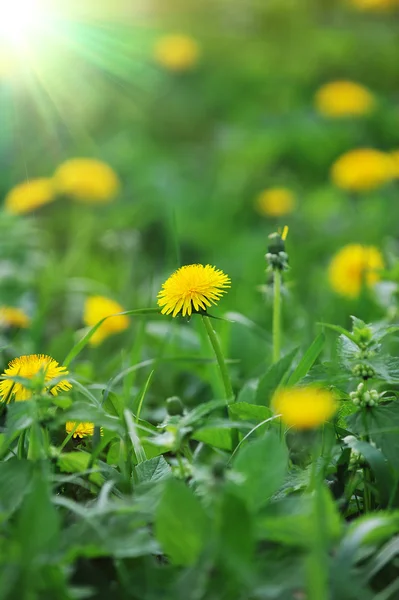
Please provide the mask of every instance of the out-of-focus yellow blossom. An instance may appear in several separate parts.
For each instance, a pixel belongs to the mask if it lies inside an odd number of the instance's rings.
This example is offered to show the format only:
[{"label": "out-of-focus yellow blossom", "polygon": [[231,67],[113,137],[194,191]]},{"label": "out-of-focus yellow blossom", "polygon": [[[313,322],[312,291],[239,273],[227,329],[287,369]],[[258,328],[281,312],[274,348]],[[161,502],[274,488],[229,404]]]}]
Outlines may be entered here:
[{"label": "out-of-focus yellow blossom", "polygon": [[336,293],[345,297],[353,299],[358,297],[361,291],[363,282],[370,288],[380,279],[379,271],[384,268],[384,261],[381,252],[375,246],[365,246],[358,244],[350,244],[340,249],[331,260],[328,272],[329,281],[332,288]]},{"label": "out-of-focus yellow blossom", "polygon": [[212,304],[216,304],[231,285],[230,278],[222,271],[210,265],[193,264],[181,267],[176,271],[163,283],[162,288],[158,295],[158,305],[162,307],[161,314],[172,314],[174,318],[181,312],[183,316],[190,316],[194,310],[195,312],[206,311]]},{"label": "out-of-focus yellow blossom", "polygon": [[394,173],[395,167],[393,158],[388,154],[378,150],[365,148],[349,151],[338,158],[331,168],[331,177],[334,184],[340,188],[349,191],[365,192],[373,190],[384,185],[394,177]]},{"label": "out-of-focus yellow blossom", "polygon": [[[35,355],[29,355],[21,356],[12,360],[4,371],[3,376],[12,377],[14,376],[32,380],[42,372],[44,375],[44,382],[45,384],[55,379],[68,375],[67,369],[49,356],[45,355]],[[30,399],[33,391],[22,384],[12,379],[4,379],[0,384],[0,401],[9,403],[12,398],[16,401],[24,401]],[[55,396],[61,391],[68,391],[73,386],[66,380],[61,380],[49,389],[50,393]],[[43,392],[48,390],[48,387],[44,387]]]},{"label": "out-of-focus yellow blossom", "polygon": [[107,164],[97,159],[83,158],[75,158],[66,161],[59,166],[56,171],[54,177],[54,186],[59,193],[69,196],[76,200],[91,203],[106,203],[112,201],[118,193],[120,186],[118,177],[113,169]]},{"label": "out-of-focus yellow blossom", "polygon": [[350,4],[356,8],[363,11],[377,11],[375,12],[382,11],[391,10],[399,6],[398,0],[349,0]]},{"label": "out-of-focus yellow blossom", "polygon": [[318,112],[327,117],[335,118],[366,115],[372,111],[375,105],[373,96],[368,89],[359,84],[349,81],[334,81],[324,85],[316,92],[315,99],[315,105]]},{"label": "out-of-focus yellow blossom", "polygon": [[166,35],[159,38],[154,47],[154,58],[160,65],[169,70],[177,72],[181,72],[189,70],[193,68],[197,65],[200,55],[200,51],[198,43],[191,36],[175,34],[177,35]]},{"label": "out-of-focus yellow blossom", "polygon": [[395,178],[399,178],[399,150],[394,150],[396,151],[391,152],[391,156],[393,160],[394,168],[394,176]]},{"label": "out-of-focus yellow blossom", "polygon": [[[91,296],[86,299],[84,310],[84,321],[87,326],[93,327],[102,319],[118,313],[124,312],[124,308],[115,301],[103,296]],[[105,339],[111,335],[124,331],[128,328],[130,321],[129,317],[124,315],[107,318],[94,333],[90,339],[89,343],[93,346],[97,346]]]},{"label": "out-of-focus yellow blossom", "polygon": [[55,199],[54,187],[51,179],[45,178],[39,178],[21,183],[17,185],[8,192],[5,199],[5,208],[7,212],[14,214],[22,214],[31,212],[38,208],[51,202]]},{"label": "out-of-focus yellow blossom", "polygon": [[69,435],[73,430],[75,430],[72,437],[81,439],[88,436],[93,436],[95,427],[93,423],[87,422],[83,422],[78,424],[75,422],[66,422],[66,431]]},{"label": "out-of-focus yellow blossom", "polygon": [[6,306],[0,306],[0,327],[12,327],[25,328],[29,327],[30,323],[30,319],[24,312],[24,311],[18,308]]},{"label": "out-of-focus yellow blossom", "polygon": [[256,208],[260,214],[272,217],[277,217],[284,216],[290,213],[295,209],[296,203],[296,198],[292,191],[286,188],[278,188],[277,187],[263,190],[256,199]]},{"label": "out-of-focus yellow blossom", "polygon": [[334,415],[337,409],[337,405],[333,395],[330,391],[317,387],[308,386],[302,387],[281,389],[276,392],[272,400],[272,406],[275,412],[281,415],[281,420],[290,427],[302,430],[315,428],[321,425]]}]

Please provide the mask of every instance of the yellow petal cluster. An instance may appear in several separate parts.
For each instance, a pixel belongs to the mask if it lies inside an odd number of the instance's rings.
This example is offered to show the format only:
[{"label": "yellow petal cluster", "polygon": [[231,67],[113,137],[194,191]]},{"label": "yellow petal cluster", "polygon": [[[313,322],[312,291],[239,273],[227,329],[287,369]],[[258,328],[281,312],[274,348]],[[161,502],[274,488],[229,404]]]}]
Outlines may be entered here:
[{"label": "yellow petal cluster", "polygon": [[349,0],[352,6],[359,10],[364,11],[369,11],[374,12],[391,10],[399,6],[398,0]]},{"label": "yellow petal cluster", "polygon": [[158,304],[162,309],[162,314],[172,314],[175,318],[180,311],[184,315],[190,316],[193,311],[205,310],[219,300],[231,283],[229,277],[221,271],[210,265],[193,264],[181,267],[170,276],[162,286],[162,288],[158,295]]},{"label": "yellow petal cluster", "polygon": [[292,213],[296,205],[296,198],[292,191],[286,188],[280,188],[276,187],[263,190],[256,199],[256,208],[260,214],[272,217],[280,217]]},{"label": "yellow petal cluster", "polygon": [[0,306],[0,327],[10,327],[27,328],[30,324],[30,320],[23,310],[18,308],[7,306]]},{"label": "yellow petal cluster", "polygon": [[101,344],[109,336],[123,331],[128,328],[130,321],[129,317],[125,315],[115,316],[109,317],[118,313],[124,312],[124,308],[120,304],[113,300],[102,296],[91,296],[86,299],[84,310],[84,321],[87,326],[92,327],[98,323],[102,318],[111,317],[106,319],[94,333],[90,339],[89,344],[95,346]]},{"label": "yellow petal cluster", "polygon": [[393,157],[388,154],[378,150],[366,148],[362,148],[347,152],[337,159],[331,169],[331,179],[336,186],[346,191],[361,192],[367,192],[381,187],[393,178],[395,169]]},{"label": "yellow petal cluster", "polygon": [[351,81],[336,81],[325,84],[317,91],[315,97],[315,106],[318,112],[324,116],[332,118],[349,117],[356,117],[365,115],[371,112],[375,106],[374,97],[368,89],[361,85]]},{"label": "yellow petal cluster", "polygon": [[350,244],[340,249],[332,259],[329,266],[328,275],[330,285],[335,292],[340,295],[351,299],[355,299],[360,295],[363,284],[372,287],[380,278],[379,271],[384,268],[384,261],[381,252],[375,246],[365,246],[358,244]]},{"label": "yellow petal cluster", "polygon": [[[60,377],[68,375],[67,369],[49,356],[45,355],[38,355],[34,354],[21,356],[12,360],[4,371],[3,376],[12,377],[19,377],[32,380],[42,372],[44,375],[44,382],[46,383]],[[0,401],[9,403],[12,398],[16,401],[25,401],[32,397],[32,390],[26,387],[21,383],[8,379],[3,379],[0,384]],[[61,380],[49,389],[45,386],[42,392],[49,391],[53,396],[57,395],[59,391],[68,391],[73,386],[66,380]]]},{"label": "yellow petal cluster", "polygon": [[333,394],[328,390],[317,387],[309,386],[302,387],[281,389],[276,392],[272,400],[272,405],[273,409],[277,414],[281,415],[281,419],[287,426],[302,430],[311,429],[315,428],[323,424],[334,415],[337,409],[337,405]]},{"label": "yellow petal cluster", "polygon": [[177,34],[173,35],[166,35],[159,38],[156,42],[153,53],[157,63],[168,70],[176,72],[181,72],[189,70],[196,66],[198,62],[200,54],[199,44],[191,37],[186,35]]},{"label": "yellow petal cluster", "polygon": [[78,424],[75,422],[70,422],[70,421],[66,423],[66,431],[69,435],[74,429],[73,438],[79,438],[81,439],[88,436],[93,436],[95,427],[93,423],[87,422],[83,422]]},{"label": "yellow petal cluster", "polygon": [[54,175],[54,186],[58,193],[68,196],[75,200],[90,203],[106,203],[112,201],[117,194],[120,186],[119,180],[114,170],[107,164],[99,160],[90,158],[73,158],[62,163],[57,169]]},{"label": "yellow petal cluster", "polygon": [[55,194],[52,180],[47,178],[38,178],[18,184],[9,191],[5,198],[5,210],[12,214],[23,214],[31,212],[38,208],[51,202],[55,199]]}]

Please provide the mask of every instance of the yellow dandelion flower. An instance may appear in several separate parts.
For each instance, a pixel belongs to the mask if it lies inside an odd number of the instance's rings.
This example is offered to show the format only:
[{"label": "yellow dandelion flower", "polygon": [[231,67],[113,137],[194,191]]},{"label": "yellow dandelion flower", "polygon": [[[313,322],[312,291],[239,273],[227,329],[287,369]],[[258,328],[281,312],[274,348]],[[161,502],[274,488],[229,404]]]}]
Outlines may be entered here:
[{"label": "yellow dandelion flower", "polygon": [[221,271],[210,265],[193,264],[181,267],[170,276],[162,286],[162,288],[158,295],[158,305],[162,307],[161,314],[170,314],[174,317],[181,311],[183,316],[192,314],[193,309],[196,311],[205,310],[213,304],[215,304],[226,291],[224,288],[229,288],[231,283],[228,276]]},{"label": "yellow dandelion flower", "polygon": [[389,154],[373,149],[363,148],[350,151],[340,156],[331,168],[331,177],[334,184],[340,188],[349,191],[365,192],[376,189],[385,184],[393,178],[394,174],[394,161]]},{"label": "yellow dandelion flower", "polygon": [[323,86],[316,92],[315,99],[315,106],[319,113],[326,117],[337,118],[351,116],[355,117],[365,115],[369,113],[373,110],[375,104],[373,96],[368,89],[361,85],[351,81],[334,81]]},{"label": "yellow dandelion flower", "polygon": [[281,389],[276,392],[272,400],[272,406],[274,411],[281,416],[281,420],[290,427],[303,430],[316,428],[324,423],[334,415],[337,409],[337,405],[333,394],[327,390],[317,387],[308,386],[302,387]]},{"label": "yellow dandelion flower", "polygon": [[359,10],[364,11],[383,11],[390,10],[398,6],[398,0],[349,0],[352,6]]},{"label": "yellow dandelion flower", "polygon": [[368,287],[372,287],[380,278],[379,271],[384,268],[384,260],[379,250],[373,246],[363,246],[359,244],[350,244],[340,249],[332,259],[329,266],[328,275],[330,284],[333,290],[338,294],[348,298],[357,298],[360,294],[364,282]]},{"label": "yellow dandelion flower", "polygon": [[[62,376],[68,375],[68,372],[64,366],[60,366],[59,363],[49,356],[45,355],[35,355],[29,355],[21,356],[12,360],[4,371],[3,376],[13,377],[14,376],[32,380],[42,372],[44,375],[44,382],[46,383]],[[25,401],[32,397],[32,391],[19,382],[15,382],[11,379],[4,379],[0,384],[0,401],[9,401],[13,398],[16,401]],[[42,392],[49,391],[52,395],[56,396],[59,391],[68,391],[73,386],[66,380],[61,380],[48,390],[45,386]]]},{"label": "yellow dandelion flower", "polygon": [[66,422],[66,431],[69,435],[75,428],[75,430],[72,437],[81,439],[88,436],[93,436],[95,427],[93,423],[87,422],[83,422],[78,424],[75,422]]},{"label": "yellow dandelion flower", "polygon": [[23,214],[31,212],[38,208],[51,202],[55,199],[55,195],[52,180],[47,178],[39,178],[21,183],[17,185],[9,191],[5,198],[5,210],[12,214]]},{"label": "yellow dandelion flower", "polygon": [[171,71],[177,72],[181,72],[189,70],[196,66],[198,62],[200,53],[199,45],[192,37],[185,35],[165,35],[158,39],[154,48],[154,58],[160,65]]},{"label": "yellow dandelion flower", "polygon": [[[84,321],[87,326],[92,327],[98,323],[102,319],[111,315],[116,315],[117,313],[124,312],[124,308],[114,300],[101,296],[91,296],[86,299],[84,310]],[[109,336],[123,331],[128,328],[130,321],[129,317],[125,315],[111,317],[105,320],[103,324],[98,328],[90,339],[89,344],[96,346]]]},{"label": "yellow dandelion flower", "polygon": [[262,191],[256,199],[256,207],[259,213],[266,216],[275,217],[280,217],[292,213],[296,205],[296,198],[291,190],[284,188],[270,188]]},{"label": "yellow dandelion flower", "polygon": [[393,160],[394,176],[395,178],[399,178],[399,150],[395,150],[390,154]]},{"label": "yellow dandelion flower", "polygon": [[25,328],[29,327],[30,323],[30,319],[24,312],[24,311],[18,308],[6,306],[0,306],[0,327],[12,327]]},{"label": "yellow dandelion flower", "polygon": [[54,175],[54,184],[58,192],[71,197],[76,200],[91,203],[106,203],[113,200],[119,190],[120,185],[118,177],[113,169],[107,164],[97,159],[83,158],[74,158],[66,161],[59,166]]}]

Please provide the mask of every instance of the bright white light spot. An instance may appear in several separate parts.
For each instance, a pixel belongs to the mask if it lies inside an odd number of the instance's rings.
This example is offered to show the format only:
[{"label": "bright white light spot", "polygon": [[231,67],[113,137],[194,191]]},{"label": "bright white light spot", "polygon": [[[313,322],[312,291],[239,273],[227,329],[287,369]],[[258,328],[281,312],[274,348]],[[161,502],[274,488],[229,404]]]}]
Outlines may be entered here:
[{"label": "bright white light spot", "polygon": [[5,42],[19,47],[24,46],[37,31],[40,26],[43,16],[38,0],[0,0],[0,42]]}]

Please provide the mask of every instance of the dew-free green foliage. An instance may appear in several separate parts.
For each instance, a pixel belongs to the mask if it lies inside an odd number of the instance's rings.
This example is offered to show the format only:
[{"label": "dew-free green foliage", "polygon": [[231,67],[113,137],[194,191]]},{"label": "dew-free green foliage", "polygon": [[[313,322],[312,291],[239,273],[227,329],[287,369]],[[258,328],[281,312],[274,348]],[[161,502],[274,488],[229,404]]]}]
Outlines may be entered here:
[{"label": "dew-free green foliage", "polygon": [[[394,600],[399,598],[399,514],[398,193],[399,157],[387,183],[364,191],[364,172],[358,190],[348,192],[330,178],[332,164],[347,151],[368,147],[392,155],[399,150],[398,83],[398,10],[361,11],[352,0],[238,0],[75,3],[67,0],[55,19],[44,18],[19,48],[0,6],[0,192],[4,201],[0,217],[0,307],[22,308],[30,324],[20,328],[0,317],[1,374],[14,357],[45,353],[67,368],[72,389],[54,396],[42,389],[43,376],[31,379],[18,372],[12,379],[34,393],[30,400],[0,402],[0,600],[102,600]],[[229,276],[232,286],[209,312],[185,318],[161,315],[156,299],[162,285],[180,266],[209,264]],[[337,414],[314,429],[288,428],[273,408],[273,396],[285,387],[318,385],[335,395]],[[374,100],[368,114],[333,118],[322,114],[313,101],[320,87],[332,81],[351,81],[365,87]],[[375,246],[385,262],[376,284],[353,264],[341,281],[357,284],[359,296],[335,292],[329,268],[333,256],[345,245]],[[111,315],[86,328],[83,314],[88,297],[106,297],[123,306],[124,327],[93,346],[94,336]],[[22,182],[52,177],[54,200],[20,214],[9,212],[8,193]],[[102,170],[79,190],[60,185],[60,164],[75,158],[94,158],[113,169],[110,185]],[[173,69],[154,55],[154,45],[165,35],[189,36],[194,53]],[[280,215],[260,211],[259,194],[275,188],[288,191],[290,209]],[[65,424],[94,424],[94,434],[78,438]]]}]

